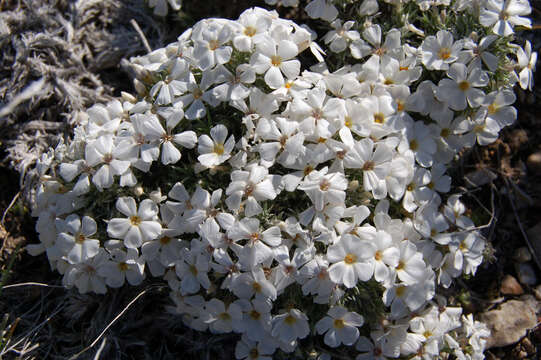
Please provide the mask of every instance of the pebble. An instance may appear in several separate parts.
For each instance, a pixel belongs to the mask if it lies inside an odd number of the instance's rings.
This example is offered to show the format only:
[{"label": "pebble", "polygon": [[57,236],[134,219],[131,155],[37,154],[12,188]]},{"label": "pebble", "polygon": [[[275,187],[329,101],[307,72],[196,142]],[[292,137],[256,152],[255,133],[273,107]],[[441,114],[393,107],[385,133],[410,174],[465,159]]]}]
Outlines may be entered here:
[{"label": "pebble", "polygon": [[541,301],[541,285],[539,285],[533,289],[533,292],[535,296],[538,301]]},{"label": "pebble", "polygon": [[516,269],[518,276],[519,281],[523,284],[525,285],[532,286],[536,284],[537,284],[537,278],[536,273],[533,267],[530,263],[524,263],[520,264],[516,264]]},{"label": "pebble", "polygon": [[530,170],[536,175],[541,175],[541,151],[537,151],[537,152],[531,154],[527,159],[527,165]]},{"label": "pebble", "polygon": [[502,294],[507,295],[521,295],[525,292],[524,291],[522,287],[519,283],[514,277],[510,275],[506,275],[503,279],[501,285],[500,290]]},{"label": "pebble", "polygon": [[524,263],[529,261],[532,259],[532,255],[527,247],[519,247],[515,252],[513,256],[513,260],[520,263]]},{"label": "pebble", "polygon": [[481,314],[479,319],[487,325],[491,332],[491,336],[487,340],[486,348],[501,347],[513,344],[517,342],[526,335],[527,331],[537,325],[537,318],[535,312],[528,303],[518,300],[511,300],[501,304],[500,309],[489,311]]}]

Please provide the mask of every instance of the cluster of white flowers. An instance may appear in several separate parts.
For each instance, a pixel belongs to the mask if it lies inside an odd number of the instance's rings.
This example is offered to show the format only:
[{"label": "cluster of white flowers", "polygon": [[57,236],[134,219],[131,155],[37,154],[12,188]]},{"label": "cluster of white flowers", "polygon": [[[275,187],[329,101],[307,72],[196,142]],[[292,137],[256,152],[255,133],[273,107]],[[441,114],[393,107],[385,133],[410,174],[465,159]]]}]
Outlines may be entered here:
[{"label": "cluster of white flowers", "polygon": [[[446,352],[460,359],[481,359],[487,334],[486,327],[436,295],[438,287],[448,288],[455,277],[474,273],[482,261],[485,243],[457,194],[450,194],[451,178],[445,171],[463,148],[493,143],[501,129],[515,121],[513,83],[530,89],[535,56],[528,42],[524,49],[501,40],[516,25],[527,26],[528,2],[516,0],[460,1],[416,1],[421,9],[431,8],[473,20],[478,33],[459,38],[451,29],[421,30],[408,22],[384,32],[377,22],[378,1],[368,0],[356,5],[365,23],[339,20],[339,10],[328,0],[313,0],[306,9],[311,17],[329,22],[330,31],[323,37],[329,52],[339,52],[344,62],[332,72],[310,30],[278,17],[277,12],[256,8],[246,10],[238,20],[210,19],[201,21],[170,45],[132,61],[138,74],[135,85],[140,97],[124,94],[121,99],[93,106],[81,116],[72,138],[45,155],[37,166],[41,176],[34,212],[41,243],[27,247],[35,255],[45,251],[52,267],[64,275],[64,284],[84,292],[106,293],[108,287],[139,284],[147,277],[161,277],[169,283],[175,308],[188,326],[201,331],[240,334],[235,356],[239,359],[270,359],[276,351],[293,352],[310,334],[335,351],[344,351],[361,359],[383,359],[409,355],[411,359],[433,359]],[[319,63],[306,70],[298,56],[308,48]],[[377,294],[373,308],[359,301],[367,294]],[[407,19],[406,2],[394,0],[392,5],[401,7],[402,20]],[[283,5],[296,5],[295,1],[283,1]]]}]

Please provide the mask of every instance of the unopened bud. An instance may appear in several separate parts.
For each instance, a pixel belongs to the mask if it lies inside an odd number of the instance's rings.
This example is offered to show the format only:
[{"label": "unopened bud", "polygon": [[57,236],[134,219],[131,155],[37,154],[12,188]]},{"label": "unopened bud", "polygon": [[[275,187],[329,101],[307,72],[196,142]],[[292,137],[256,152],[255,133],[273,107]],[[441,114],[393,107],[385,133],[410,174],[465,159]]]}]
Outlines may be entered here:
[{"label": "unopened bud", "polygon": [[144,190],[142,186],[139,184],[137,184],[132,190],[135,196],[139,197],[143,195],[144,194]]}]

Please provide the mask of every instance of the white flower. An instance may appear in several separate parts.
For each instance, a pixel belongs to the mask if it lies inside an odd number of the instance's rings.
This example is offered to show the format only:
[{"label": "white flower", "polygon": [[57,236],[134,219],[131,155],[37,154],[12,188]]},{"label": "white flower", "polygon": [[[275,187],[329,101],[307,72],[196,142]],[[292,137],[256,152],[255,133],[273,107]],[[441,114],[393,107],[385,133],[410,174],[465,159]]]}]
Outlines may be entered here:
[{"label": "white flower", "polygon": [[57,228],[59,232],[57,241],[57,245],[62,252],[66,254],[66,257],[69,263],[76,264],[84,262],[98,254],[100,246],[99,240],[88,238],[97,232],[97,224],[91,217],[85,216],[81,219],[75,214],[70,214],[64,221],[60,220],[57,224]]},{"label": "white flower", "polygon": [[209,330],[213,333],[228,333],[234,331],[239,332],[241,317],[242,319],[242,312],[240,306],[235,303],[230,303],[226,310],[225,304],[219,299],[214,298],[205,304],[205,312],[200,319],[209,325]]},{"label": "white flower", "polygon": [[331,1],[325,0],[313,0],[304,8],[310,18],[314,19],[321,19],[330,22],[334,20],[338,16],[338,11]]},{"label": "white flower", "polygon": [[517,119],[517,109],[511,106],[515,102],[516,98],[514,92],[508,89],[503,89],[503,90],[491,92],[485,98],[483,105],[487,111],[487,118],[490,118],[497,122],[500,128],[510,125]]},{"label": "white flower", "polygon": [[139,205],[139,210],[134,199],[130,197],[121,197],[116,202],[116,209],[128,218],[114,218],[110,220],[107,227],[107,231],[110,236],[117,239],[123,239],[125,247],[133,249],[140,247],[144,241],[156,239],[160,234],[162,230],[161,224],[156,221],[158,212],[158,207],[152,200],[148,199],[142,201]]},{"label": "white flower", "polygon": [[342,344],[349,346],[355,342],[359,336],[359,331],[357,328],[363,325],[364,321],[362,316],[354,312],[349,312],[344,307],[336,306],[329,309],[327,315],[316,323],[315,327],[318,333],[321,334],[325,333],[324,341],[327,346],[336,347]]},{"label": "white flower", "polygon": [[72,266],[65,272],[63,281],[67,286],[71,286],[75,285],[81,294],[92,292],[101,294],[105,294],[107,290],[105,283],[105,278],[99,275],[98,274],[98,270],[105,266],[108,256],[106,252],[103,248],[100,248],[95,256]]},{"label": "white flower", "polygon": [[298,187],[299,190],[304,190],[315,206],[316,210],[322,211],[326,203],[343,204],[346,196],[345,191],[348,185],[347,181],[343,173],[332,173],[328,174],[328,168],[326,167],[319,171],[313,171],[307,175],[305,179]]},{"label": "white flower", "polygon": [[232,172],[231,177],[232,181],[226,189],[226,194],[229,195],[226,201],[227,206],[233,210],[238,210],[241,204],[241,200],[245,197],[244,214],[249,217],[256,215],[264,211],[258,202],[265,200],[273,200],[279,192],[278,186],[280,182],[280,176],[268,174],[268,169],[261,166],[255,165],[250,168],[250,171],[238,170]]},{"label": "white flower", "polygon": [[226,24],[213,22],[207,25],[205,22],[200,22],[201,27],[197,29],[197,35],[195,37],[193,53],[192,55],[195,61],[195,65],[204,71],[212,68],[218,64],[224,64],[230,61],[232,51],[232,47],[224,45],[231,40],[232,32],[230,27]]},{"label": "white flower", "polygon": [[310,329],[308,322],[308,317],[298,309],[293,308],[282,314],[275,316],[272,321],[272,336],[286,343],[290,343],[298,339],[302,339],[309,335]]},{"label": "white flower", "polygon": [[479,17],[479,20],[482,25],[489,27],[493,25],[492,30],[494,33],[502,36],[508,36],[514,33],[513,29],[513,25],[523,26],[527,28],[531,28],[531,20],[522,16],[527,15],[531,13],[531,8],[528,0],[489,0],[484,3],[485,5],[481,10]]},{"label": "white flower", "polygon": [[259,299],[257,298],[244,303],[243,314],[243,319],[240,325],[243,333],[248,338],[253,341],[264,341],[266,337],[271,330],[271,315],[272,303],[267,299]]},{"label": "white flower", "polygon": [[242,250],[242,256],[240,260],[247,268],[252,269],[257,265],[262,263],[272,257],[273,253],[270,247],[275,247],[281,245],[281,235],[280,228],[276,226],[270,227],[264,231],[261,231],[259,219],[253,218],[243,218],[242,220],[230,228],[227,233],[228,237],[234,241],[246,239],[248,240]]},{"label": "white flower", "polygon": [[193,148],[197,140],[195,132],[191,131],[187,131],[177,134],[173,134],[173,130],[183,117],[183,114],[175,114],[167,120],[167,132],[162,126],[157,116],[149,116],[143,125],[143,127],[146,133],[146,137],[149,141],[154,142],[156,147],[161,146],[161,162],[165,165],[177,163],[181,158],[181,153],[173,143],[175,143],[187,148]]},{"label": "white flower", "polygon": [[104,164],[92,175],[92,181],[96,186],[100,190],[111,187],[113,183],[115,175],[122,175],[129,169],[131,161],[121,160],[116,157],[113,135],[104,135],[87,145],[85,149],[85,156],[86,162],[89,167],[94,167],[100,164]]},{"label": "white flower", "polygon": [[257,74],[261,74],[265,73],[264,79],[267,85],[272,89],[276,89],[284,85],[285,82],[282,73],[289,79],[296,77],[300,71],[300,62],[294,58],[298,55],[298,48],[296,44],[289,40],[281,40],[277,42],[272,37],[266,37],[266,39],[257,44],[255,53],[251,56],[250,63],[254,68]]},{"label": "white flower", "polygon": [[198,161],[204,166],[210,168],[222,163],[231,157],[231,152],[235,144],[234,137],[230,136],[226,142],[227,134],[227,129],[224,125],[220,124],[211,129],[210,132],[212,139],[207,135],[201,135],[198,140],[198,151],[201,155],[198,156]]},{"label": "white flower", "polygon": [[235,355],[236,359],[251,360],[272,360],[272,356],[276,348],[267,346],[265,342],[259,342],[257,343],[247,338],[244,334],[243,337],[237,343],[235,349]]},{"label": "white flower", "polygon": [[175,264],[175,271],[180,280],[180,290],[182,294],[192,294],[198,292],[201,286],[205,289],[209,288],[211,284],[207,274],[210,269],[210,267],[208,255],[201,252],[194,243],[197,242],[192,240],[192,249],[183,249],[182,256],[182,260],[177,261]]},{"label": "white flower", "polygon": [[369,280],[373,276],[374,266],[368,261],[375,256],[376,249],[370,242],[361,240],[353,235],[346,234],[341,236],[340,240],[328,248],[327,255],[327,259],[332,264],[329,269],[329,276],[332,281],[339,284],[343,284],[348,288],[352,288],[357,284],[358,280],[365,281]]},{"label": "white flower", "polygon": [[276,300],[277,292],[273,284],[267,279],[263,270],[261,267],[257,267],[249,273],[244,273],[239,276],[233,281],[232,292],[238,297],[242,299],[250,299],[255,295],[256,299],[267,300],[265,299]]},{"label": "white flower", "polygon": [[455,62],[458,58],[459,52],[463,46],[463,42],[460,40],[455,42],[451,33],[445,30],[441,30],[437,32],[436,36],[428,36],[423,42],[421,46],[422,52],[422,62],[429,70],[446,70],[449,68],[449,64]]},{"label": "white flower", "polygon": [[326,44],[330,44],[329,48],[334,52],[338,53],[344,51],[347,47],[349,41],[353,41],[357,40],[361,37],[358,32],[350,29],[355,25],[355,21],[348,21],[343,24],[340,19],[335,19],[330,25],[335,29],[330,31],[325,35],[324,40]]},{"label": "white flower", "polygon": [[526,90],[527,89],[531,91],[533,84],[533,73],[537,60],[537,52],[532,52],[531,45],[532,44],[527,40],[524,49],[519,47],[517,50],[518,65],[521,70],[519,74],[519,83],[522,89]]},{"label": "white flower", "polygon": [[122,286],[126,279],[130,285],[138,285],[144,280],[144,267],[145,263],[143,258],[139,256],[137,250],[128,248],[126,251],[115,249],[111,251],[110,260],[107,260],[105,264],[97,269],[99,275],[106,278],[106,282],[108,286],[116,288]]},{"label": "white flower", "polygon": [[483,71],[478,68],[474,68],[470,70],[463,64],[459,63],[453,63],[447,73],[449,79],[443,79],[439,81],[436,96],[440,101],[446,101],[451,109],[456,110],[464,110],[468,104],[472,108],[478,107],[484,101],[485,93],[480,88],[485,87],[489,81],[488,75]]}]

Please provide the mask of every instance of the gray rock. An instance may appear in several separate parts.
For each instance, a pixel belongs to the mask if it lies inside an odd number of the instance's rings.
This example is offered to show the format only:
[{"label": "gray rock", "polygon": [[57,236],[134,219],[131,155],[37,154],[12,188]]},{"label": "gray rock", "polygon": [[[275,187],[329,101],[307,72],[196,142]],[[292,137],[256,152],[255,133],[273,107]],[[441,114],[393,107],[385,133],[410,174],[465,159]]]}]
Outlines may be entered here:
[{"label": "gray rock", "polygon": [[519,264],[516,264],[516,269],[519,281],[523,284],[525,285],[532,286],[537,284],[538,282],[535,269],[533,267],[530,263],[523,263]]},{"label": "gray rock", "polygon": [[525,336],[528,330],[536,326],[537,320],[535,311],[528,302],[516,300],[511,300],[502,304],[499,309],[486,312],[480,315],[480,320],[486,323],[491,332],[491,336],[487,340],[486,348],[501,347],[516,343]]}]

